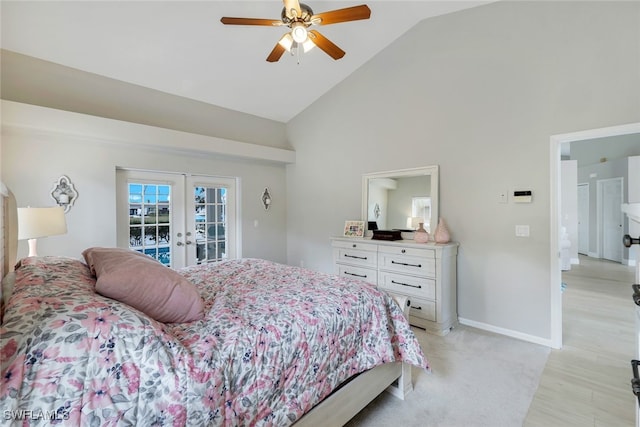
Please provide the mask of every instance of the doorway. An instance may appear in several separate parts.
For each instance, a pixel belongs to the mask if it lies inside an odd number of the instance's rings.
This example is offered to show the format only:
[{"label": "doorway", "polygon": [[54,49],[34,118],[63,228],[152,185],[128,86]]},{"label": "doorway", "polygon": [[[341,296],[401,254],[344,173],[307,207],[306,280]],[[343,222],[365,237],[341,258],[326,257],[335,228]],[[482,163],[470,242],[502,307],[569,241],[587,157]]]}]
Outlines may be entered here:
[{"label": "doorway", "polygon": [[563,144],[580,141],[586,141],[605,137],[635,134],[640,134],[640,122],[623,125],[550,136],[550,203],[551,207],[550,222],[550,300],[550,323],[551,329],[550,334],[551,348],[562,348],[562,296],[560,258],[559,225],[561,217],[560,210],[561,183],[560,176],[561,148]]},{"label": "doorway", "polygon": [[599,219],[598,224],[598,251],[604,259],[621,263],[623,258],[622,242],[623,232],[623,221],[624,215],[621,210],[620,207],[623,202],[623,178],[611,178],[613,179],[598,180],[597,186]]},{"label": "doorway", "polygon": [[209,263],[231,258],[237,258],[236,191],[236,180],[232,178],[117,169],[116,173],[117,181],[117,200],[116,207],[117,229],[117,247],[127,248],[143,253],[172,268],[179,268],[190,265]]}]

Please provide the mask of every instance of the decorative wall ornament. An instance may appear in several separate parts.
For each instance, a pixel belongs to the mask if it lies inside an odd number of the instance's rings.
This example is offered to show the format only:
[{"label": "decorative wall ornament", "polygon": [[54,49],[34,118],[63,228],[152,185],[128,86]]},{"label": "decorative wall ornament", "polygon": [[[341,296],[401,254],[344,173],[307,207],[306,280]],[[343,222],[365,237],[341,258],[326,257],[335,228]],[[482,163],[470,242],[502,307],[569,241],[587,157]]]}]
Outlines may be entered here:
[{"label": "decorative wall ornament", "polygon": [[66,175],[63,175],[55,182],[50,194],[52,198],[56,201],[57,205],[63,207],[65,213],[68,212],[73,205],[78,196],[78,194],[70,180]]},{"label": "decorative wall ornament", "polygon": [[374,211],[375,219],[378,219],[380,217],[381,211],[380,207],[378,203],[376,203],[374,207]]},{"label": "decorative wall ornament", "polygon": [[265,210],[268,210],[272,202],[271,196],[269,192],[268,188],[265,188],[262,194],[261,199],[263,206]]}]

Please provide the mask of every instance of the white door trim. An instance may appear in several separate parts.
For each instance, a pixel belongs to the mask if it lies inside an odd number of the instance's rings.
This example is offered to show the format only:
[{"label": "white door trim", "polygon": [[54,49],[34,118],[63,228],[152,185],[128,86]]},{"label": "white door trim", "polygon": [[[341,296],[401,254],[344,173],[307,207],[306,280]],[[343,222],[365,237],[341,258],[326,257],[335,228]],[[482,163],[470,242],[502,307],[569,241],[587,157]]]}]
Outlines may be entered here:
[{"label": "white door trim", "polygon": [[550,136],[550,300],[550,324],[551,328],[550,335],[552,348],[562,348],[562,306],[559,232],[559,226],[561,217],[560,208],[560,197],[561,193],[560,186],[560,162],[561,144],[612,136],[640,133],[640,123],[632,123],[623,125],[555,135]]},{"label": "white door trim", "polygon": [[[582,239],[580,239],[580,224],[578,231],[578,253],[589,254],[590,240],[590,232],[589,227],[590,215],[589,211],[590,195],[590,183],[578,183],[578,190],[581,187],[586,188],[586,203],[587,207],[586,212],[583,212],[586,217],[586,226],[585,233],[587,234],[582,236],[586,242],[586,251],[580,251],[582,243],[584,243]],[[578,218],[581,218],[580,212],[580,199],[578,199]],[[577,192],[580,194],[580,191]],[[584,220],[585,217],[582,217]]]}]

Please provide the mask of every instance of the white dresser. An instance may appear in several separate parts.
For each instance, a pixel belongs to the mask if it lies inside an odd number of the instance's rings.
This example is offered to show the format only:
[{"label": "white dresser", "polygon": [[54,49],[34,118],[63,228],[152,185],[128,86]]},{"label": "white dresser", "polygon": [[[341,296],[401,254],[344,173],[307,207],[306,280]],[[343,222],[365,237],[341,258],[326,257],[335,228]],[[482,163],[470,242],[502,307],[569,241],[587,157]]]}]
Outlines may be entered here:
[{"label": "white dresser", "polygon": [[456,273],[457,243],[438,244],[432,243],[416,243],[410,240],[386,241],[357,238],[343,238],[337,237],[332,239],[333,255],[337,273],[341,276],[356,278],[369,282],[392,293],[409,297],[411,304],[409,320],[411,324],[440,335],[445,335],[457,322]]}]

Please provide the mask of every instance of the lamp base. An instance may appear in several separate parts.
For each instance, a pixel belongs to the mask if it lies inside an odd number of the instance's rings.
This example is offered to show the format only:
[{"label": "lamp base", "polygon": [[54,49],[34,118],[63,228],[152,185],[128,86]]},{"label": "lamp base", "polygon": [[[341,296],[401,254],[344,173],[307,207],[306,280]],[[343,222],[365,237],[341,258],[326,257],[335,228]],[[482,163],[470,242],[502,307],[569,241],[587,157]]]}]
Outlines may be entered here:
[{"label": "lamp base", "polygon": [[28,239],[29,254],[27,255],[30,257],[38,257],[36,249],[37,245],[37,239]]}]

